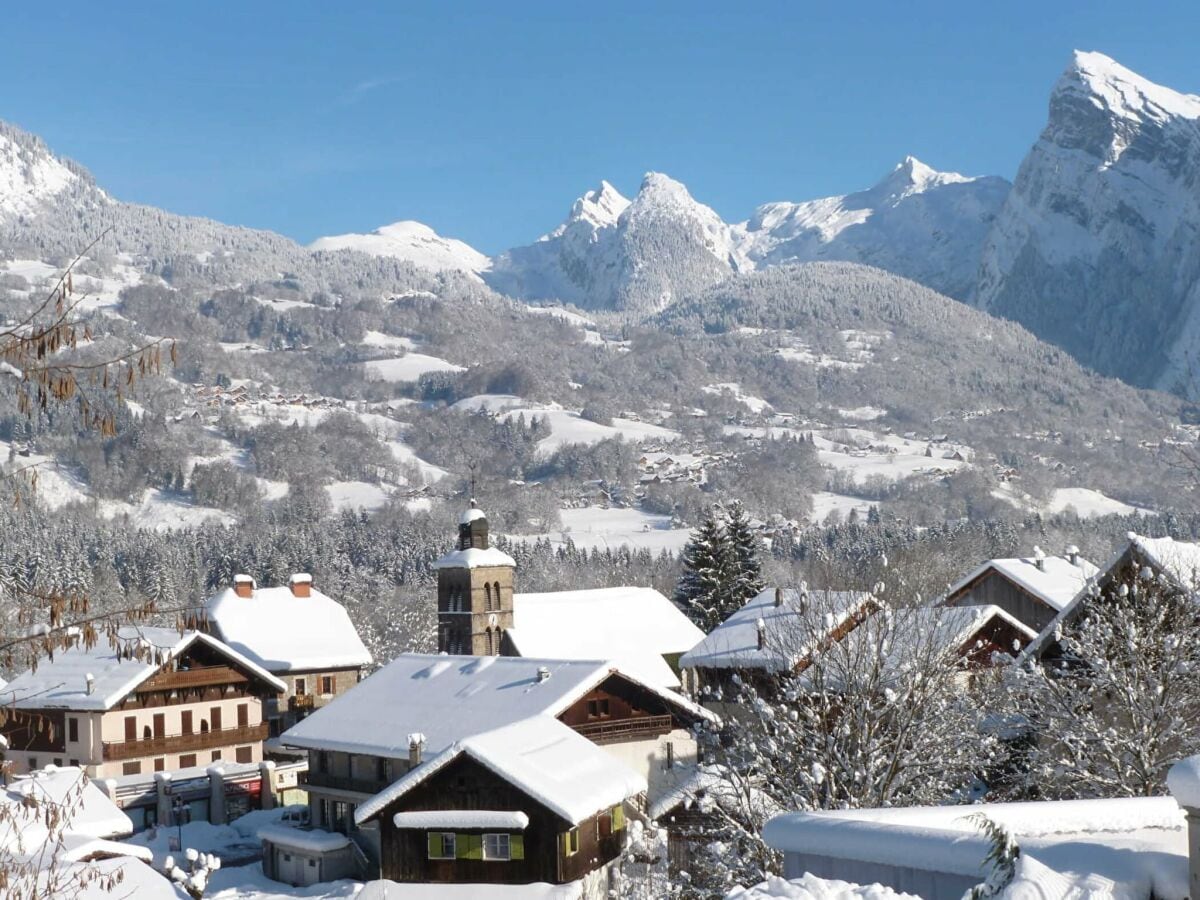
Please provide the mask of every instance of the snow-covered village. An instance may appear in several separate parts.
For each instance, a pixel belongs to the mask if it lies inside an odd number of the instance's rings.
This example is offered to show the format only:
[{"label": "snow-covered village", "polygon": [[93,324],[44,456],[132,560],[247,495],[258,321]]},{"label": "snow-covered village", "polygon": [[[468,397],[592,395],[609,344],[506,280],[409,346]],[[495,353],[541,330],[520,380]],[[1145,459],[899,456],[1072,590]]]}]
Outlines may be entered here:
[{"label": "snow-covered village", "polygon": [[895,4],[545,3],[67,3],[5,10],[0,76],[0,900],[1200,900],[1200,7],[1177,0]]}]

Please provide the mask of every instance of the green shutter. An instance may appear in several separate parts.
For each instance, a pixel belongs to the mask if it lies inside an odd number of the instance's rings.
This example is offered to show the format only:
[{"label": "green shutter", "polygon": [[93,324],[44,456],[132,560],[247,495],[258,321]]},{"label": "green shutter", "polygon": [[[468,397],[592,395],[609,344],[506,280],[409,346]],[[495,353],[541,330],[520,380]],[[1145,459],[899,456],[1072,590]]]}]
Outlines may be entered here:
[{"label": "green shutter", "polygon": [[430,832],[427,834],[428,858],[433,859],[441,858],[443,855],[443,844],[442,833],[438,832]]},{"label": "green shutter", "polygon": [[456,856],[457,859],[470,859],[470,849],[469,842],[470,836],[465,834],[455,834]]},{"label": "green shutter", "polygon": [[510,858],[513,860],[524,860],[524,853],[523,834],[510,835]]},{"label": "green shutter", "polygon": [[482,835],[475,834],[473,835],[463,835],[462,838],[469,843],[469,847],[466,858],[472,860],[483,860],[482,839]]},{"label": "green shutter", "polygon": [[618,831],[624,829],[626,824],[625,817],[625,812],[622,804],[613,807],[611,817],[613,830]]}]

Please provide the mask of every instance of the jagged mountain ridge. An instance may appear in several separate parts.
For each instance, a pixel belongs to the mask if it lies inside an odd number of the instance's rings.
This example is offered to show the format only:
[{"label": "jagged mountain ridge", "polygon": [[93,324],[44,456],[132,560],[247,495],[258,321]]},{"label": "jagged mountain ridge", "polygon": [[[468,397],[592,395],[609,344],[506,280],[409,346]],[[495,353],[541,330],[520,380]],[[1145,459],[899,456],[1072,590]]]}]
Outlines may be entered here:
[{"label": "jagged mountain ridge", "polygon": [[990,312],[1019,321],[1038,335],[1062,346],[1087,365],[1137,384],[1195,391],[1190,372],[1200,348],[1200,96],[1182,94],[1148,81],[1102,54],[1077,52],[1052,92],[1047,124],[1025,160],[984,248],[976,303]]}]

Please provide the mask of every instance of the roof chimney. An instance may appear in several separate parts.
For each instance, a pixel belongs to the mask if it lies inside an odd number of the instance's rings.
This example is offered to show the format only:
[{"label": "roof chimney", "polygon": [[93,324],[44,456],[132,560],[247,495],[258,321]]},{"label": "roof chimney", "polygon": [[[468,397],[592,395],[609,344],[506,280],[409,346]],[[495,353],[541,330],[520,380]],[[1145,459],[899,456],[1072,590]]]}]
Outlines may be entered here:
[{"label": "roof chimney", "polygon": [[240,597],[247,598],[252,596],[256,586],[254,579],[250,576],[245,574],[238,574],[234,576],[234,590],[236,595]]},{"label": "roof chimney", "polygon": [[90,696],[94,693],[95,687],[95,679],[92,673],[88,672],[85,676],[86,688],[86,694]]},{"label": "roof chimney", "polygon": [[312,576],[306,573],[296,573],[291,576],[289,580],[289,585],[294,596],[298,598],[306,598],[311,596]]},{"label": "roof chimney", "polygon": [[783,589],[780,587],[776,587],[774,591],[774,606],[777,608],[782,607],[783,603]]},{"label": "roof chimney", "polygon": [[759,618],[756,623],[757,633],[757,649],[761,651],[765,648],[766,626],[765,621],[761,618]]},{"label": "roof chimney", "polygon": [[1077,566],[1079,565],[1079,549],[1077,546],[1072,544],[1067,547],[1065,552],[1071,564]]},{"label": "roof chimney", "polygon": [[545,666],[539,666],[537,670],[536,677],[538,683],[544,682],[550,679],[551,675],[551,670]]},{"label": "roof chimney", "polygon": [[1039,546],[1035,546],[1033,550],[1034,562],[1037,568],[1043,572],[1045,569],[1045,554]]},{"label": "roof chimney", "polygon": [[426,737],[421,733],[408,734],[409,748],[409,763],[410,769],[415,768],[421,764]]}]

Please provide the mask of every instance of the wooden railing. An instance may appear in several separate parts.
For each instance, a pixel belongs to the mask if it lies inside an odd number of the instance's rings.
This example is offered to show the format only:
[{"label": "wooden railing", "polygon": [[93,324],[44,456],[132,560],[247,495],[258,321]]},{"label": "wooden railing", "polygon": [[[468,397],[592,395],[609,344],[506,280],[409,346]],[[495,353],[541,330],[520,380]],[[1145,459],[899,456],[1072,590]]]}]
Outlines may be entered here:
[{"label": "wooden railing", "polygon": [[255,725],[181,734],[166,735],[135,740],[103,743],[103,760],[114,761],[171,753],[184,753],[239,744],[260,742],[268,736],[268,726],[266,722]]},{"label": "wooden railing", "polygon": [[304,694],[302,695],[294,695],[288,698],[288,704],[289,710],[312,710],[315,706],[315,696],[311,694]]},{"label": "wooden railing", "polygon": [[247,682],[248,678],[229,666],[212,666],[181,670],[160,672],[141,685],[138,690],[165,690],[228,684],[239,684]]},{"label": "wooden railing", "polygon": [[341,790],[374,795],[381,791],[392,782],[371,778],[357,778],[318,772],[311,769],[307,773],[306,784],[313,787],[323,787],[335,790]]},{"label": "wooden railing", "polygon": [[571,726],[576,732],[598,744],[613,743],[626,740],[660,736],[670,733],[673,729],[672,717],[668,715],[600,720]]}]

